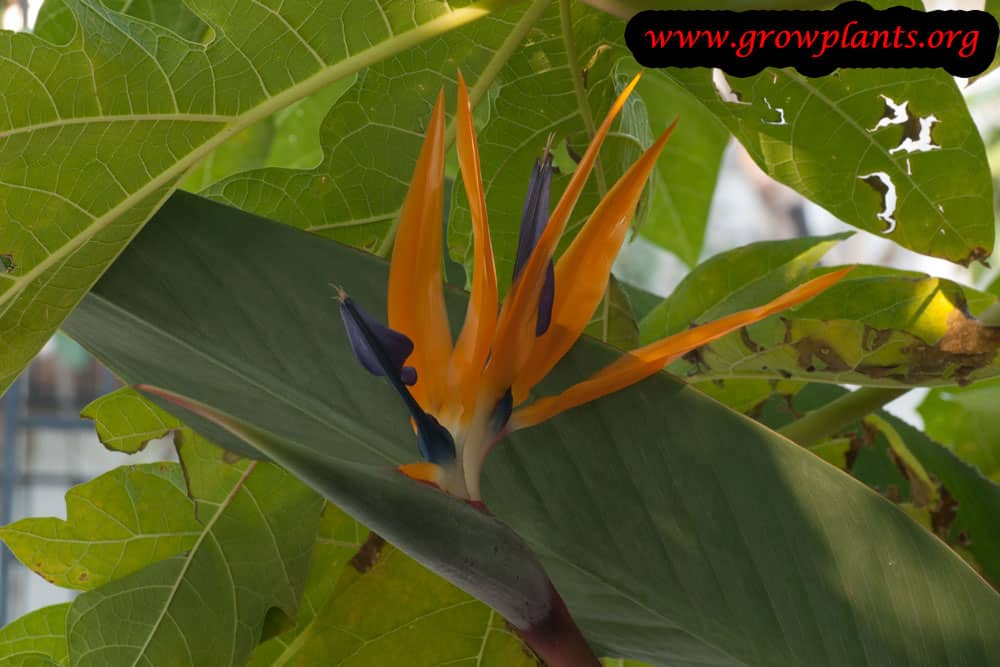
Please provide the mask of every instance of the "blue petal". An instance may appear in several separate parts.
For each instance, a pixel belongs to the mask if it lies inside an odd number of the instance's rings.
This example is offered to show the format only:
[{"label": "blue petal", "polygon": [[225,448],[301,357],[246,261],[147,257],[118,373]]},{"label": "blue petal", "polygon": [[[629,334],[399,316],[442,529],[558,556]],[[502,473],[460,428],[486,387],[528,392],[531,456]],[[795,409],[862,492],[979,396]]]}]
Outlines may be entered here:
[{"label": "blue petal", "polygon": [[413,350],[413,343],[408,337],[383,325],[366,313],[342,290],[339,295],[341,315],[345,325],[352,350],[365,368],[374,374],[387,377],[404,402],[417,427],[419,449],[424,459],[432,463],[447,464],[456,458],[456,448],[451,434],[434,417],[423,410],[406,387],[417,380],[415,368],[402,365]]},{"label": "blue petal", "polygon": [[513,277],[516,281],[542,234],[548,221],[552,170],[552,154],[547,154],[542,161],[536,159],[530,179],[528,191],[523,209]]},{"label": "blue petal", "polygon": [[423,412],[423,419],[416,419],[418,431],[418,446],[421,454],[426,461],[438,464],[448,463],[454,460],[456,456],[456,450],[454,441],[449,431],[445,428],[431,415]]},{"label": "blue petal", "polygon": [[490,423],[491,430],[495,433],[499,433],[507,423],[512,415],[513,407],[513,397],[512,390],[508,388],[504,395],[494,408],[494,412],[491,416]]},{"label": "blue petal", "polygon": [[[414,344],[407,336],[382,324],[365,311],[349,297],[345,297],[340,306],[340,312],[345,325],[352,350],[363,366],[371,373],[378,376],[392,375],[398,377],[404,384],[411,385],[415,383],[417,378],[415,369],[404,365],[405,360],[413,353]],[[367,341],[358,321],[363,322],[374,336],[375,342],[380,347],[384,357],[388,362],[388,368],[384,368],[379,359],[379,355]],[[352,308],[358,318],[351,315]]]},{"label": "blue petal", "polygon": [[[552,156],[547,152],[543,159],[535,161],[523,210],[514,270],[513,279],[517,279],[544,231],[548,221],[552,171]],[[541,336],[546,332],[550,324],[554,294],[554,268],[551,260],[546,270],[546,274],[539,300],[538,318],[536,324],[536,336]]]}]

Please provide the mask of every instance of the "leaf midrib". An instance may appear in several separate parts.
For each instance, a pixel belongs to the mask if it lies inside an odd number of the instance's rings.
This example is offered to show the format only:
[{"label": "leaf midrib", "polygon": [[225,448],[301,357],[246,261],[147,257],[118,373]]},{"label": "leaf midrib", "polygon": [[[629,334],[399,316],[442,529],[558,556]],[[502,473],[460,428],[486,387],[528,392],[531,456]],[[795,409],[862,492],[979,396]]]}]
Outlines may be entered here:
[{"label": "leaf midrib", "polygon": [[[69,257],[134,206],[163,186],[168,186],[168,190],[160,204],[173,192],[175,184],[182,174],[232,136],[260,120],[342,78],[415,46],[438,35],[458,28],[486,16],[511,0],[482,0],[467,7],[456,9],[345,58],[260,103],[246,112],[231,119],[228,125],[103,214],[97,217],[85,228],[16,279],[11,287],[0,294],[0,317],[5,316],[17,297],[40,276]],[[123,246],[139,232],[138,227]]]},{"label": "leaf midrib", "polygon": [[256,467],[258,462],[253,460],[248,466],[226,497],[206,524],[199,537],[186,556],[183,564],[172,585],[158,617],[151,627],[144,643],[137,654],[131,667],[137,667],[166,615],[191,563],[205,539],[211,533],[215,523],[230,505]]}]

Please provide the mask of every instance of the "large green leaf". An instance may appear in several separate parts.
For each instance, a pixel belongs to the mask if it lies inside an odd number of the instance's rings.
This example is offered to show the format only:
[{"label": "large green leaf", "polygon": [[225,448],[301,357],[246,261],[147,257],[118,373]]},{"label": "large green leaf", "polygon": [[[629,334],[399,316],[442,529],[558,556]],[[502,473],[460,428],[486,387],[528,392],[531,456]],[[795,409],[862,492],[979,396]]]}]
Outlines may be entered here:
[{"label": "large green leaf", "polygon": [[928,435],[951,448],[960,458],[974,465],[986,476],[1000,483],[1000,415],[997,408],[1000,403],[1000,380],[994,380],[960,388],[935,389],[929,393],[919,408]]},{"label": "large green leaf", "polygon": [[[130,16],[157,24],[190,41],[200,42],[210,35],[207,25],[181,0],[100,0],[103,6]],[[70,8],[64,0],[45,0],[32,30],[34,34],[54,44],[65,45],[73,39],[78,24]]]},{"label": "large green leaf", "polygon": [[5,204],[0,220],[0,251],[13,267],[0,275],[0,391],[11,382],[108,265],[170,193],[187,171],[231,136],[320,89],[377,62],[485,16],[499,0],[455,8],[442,1],[316,3],[294,0],[278,4],[233,0],[192,3],[191,9],[213,30],[209,44],[186,41],[168,28],[115,12],[93,0],[65,0],[77,26],[64,45],[55,45],[35,35],[0,32],[0,96],[5,110],[0,116],[0,196]]},{"label": "large green leaf", "polygon": [[[694,381],[736,378],[796,379],[886,386],[963,384],[1000,373],[1000,328],[986,325],[973,317],[995,303],[997,298],[937,277],[877,267],[858,267],[844,280],[806,304],[743,329],[678,360],[669,369]],[[641,339],[647,342],[776,296],[800,281],[824,270],[812,267],[841,235],[826,237],[761,242],[724,252],[697,266],[664,302],[645,316],[640,325]]]},{"label": "large green leaf", "polygon": [[182,427],[176,418],[157,407],[130,387],[123,387],[99,398],[87,405],[81,412],[81,417],[93,420],[98,438],[108,449],[131,454],[142,450],[150,440],[164,437],[172,430]]},{"label": "large green leaf", "polygon": [[640,11],[651,9],[676,9],[680,10],[715,9],[739,11],[761,9],[814,9],[827,8],[837,4],[835,0],[583,0],[593,6],[620,18],[627,19]]},{"label": "large green leaf", "polygon": [[731,135],[714,115],[705,113],[702,104],[676,83],[666,77],[654,75],[645,78],[639,92],[649,114],[650,124],[655,135],[663,132],[675,117],[679,119],[678,126],[659,159],[652,183],[652,195],[648,211],[640,226],[641,234],[647,239],[672,252],[692,268],[701,256],[710,207],[724,151]]},{"label": "large green leaf", "polygon": [[[988,257],[994,246],[992,191],[983,142],[952,76],[941,70],[928,70],[842,69],[830,77],[808,78],[790,69],[770,69],[746,79],[728,79],[740,102],[723,101],[707,68],[660,70],[659,73],[690,91],[725,124],[767,174],[798,191],[849,224],[884,237],[914,251],[965,264]],[[922,151],[901,150],[910,127],[916,130],[932,116],[937,119],[930,136],[936,148]],[[876,127],[882,118],[894,116],[884,97],[899,105],[908,102],[909,123]]]},{"label": "large green leaf", "polygon": [[150,564],[185,551],[195,543],[202,527],[195,518],[194,504],[187,496],[180,466],[164,462],[117,468],[89,482],[72,488],[66,495],[68,520],[53,518],[27,518],[0,528],[0,537],[17,557],[40,576],[61,587],[89,590],[125,576]]},{"label": "large green leaf", "polygon": [[275,465],[254,461],[232,462],[233,456],[185,430],[178,434],[178,449],[199,520],[198,533],[187,552],[154,563],[76,598],[67,619],[71,665],[172,664],[180,658],[183,664],[211,667],[244,662],[259,641],[266,613],[274,606],[294,616],[305,581],[310,549],[315,539],[321,501],[318,495]]},{"label": "large green leaf", "polygon": [[[850,458],[847,466],[842,458],[839,464],[871,487],[904,503],[925,526],[958,550],[967,550],[995,586],[1000,585],[1000,534],[995,528],[997,518],[1000,514],[1000,486],[946,447],[889,413],[878,411],[880,430],[873,429],[870,424],[856,423],[841,429],[836,435],[850,439]],[[820,408],[846,393],[843,388],[829,385],[811,385],[783,401],[770,401],[800,413]],[[772,405],[761,418],[769,425],[778,428],[788,423],[791,417],[788,410],[774,410]],[[888,451],[899,446],[905,448],[903,453]],[[891,439],[898,439],[898,445],[892,444]]]},{"label": "large green leaf", "polygon": [[[605,654],[675,665],[945,665],[986,664],[1000,649],[1000,597],[947,547],[921,529],[885,499],[799,447],[664,375],[513,437],[493,451],[483,487],[487,504],[535,549],[589,640]],[[340,283],[371,312],[384,313],[387,267],[363,252],[178,194],[121,258],[66,324],[69,332],[130,382],[148,382],[182,393],[239,419],[287,466],[375,530],[410,523],[406,551],[432,550],[439,569],[451,558],[451,577],[462,574],[461,559],[490,552],[495,535],[481,512],[388,470],[390,465],[416,459],[416,446],[405,412],[383,382],[366,374],[353,358],[331,300],[330,280]],[[617,354],[586,339],[573,349],[543,389],[580,377]],[[519,556],[473,563],[506,573]],[[452,314],[464,312],[464,295],[449,290]],[[216,436],[220,430],[192,417],[190,424]]]},{"label": "large green leaf", "polygon": [[290,652],[281,657],[290,665],[366,666],[401,665],[424,667],[452,664],[486,667],[528,667],[540,664],[493,610],[430,572],[397,550],[376,541],[346,568],[331,597]]},{"label": "large green leaf", "polygon": [[[299,164],[277,161],[281,158],[290,159],[299,143],[288,141],[274,147],[270,168],[257,169],[228,177],[204,191],[204,196],[358,247],[375,248],[383,241],[402,204],[423,138],[423,130],[438,91],[444,89],[449,100],[454,100],[456,71],[460,68],[471,85],[476,83],[505,40],[514,39],[514,47],[530,25],[514,27],[527,8],[523,5],[490,16],[465,30],[455,31],[409,50],[405,57],[388,59],[367,69],[356,84],[333,104],[320,126],[321,163],[310,149]],[[448,103],[448,112],[454,111],[454,102]],[[272,167],[305,167],[290,170]]]},{"label": "large green leaf", "polygon": [[253,667],[268,667],[279,664],[296,653],[296,638],[308,627],[334,591],[343,569],[364,544],[369,534],[368,530],[341,510],[326,502],[312,551],[309,573],[293,628],[260,644],[255,650],[249,663]]},{"label": "large green leaf", "polygon": [[585,330],[586,334],[610,344],[621,349],[629,350],[638,347],[639,335],[637,325],[633,316],[629,297],[617,279],[611,276],[604,297],[587,326]]},{"label": "large green leaf", "polygon": [[[766,173],[818,203],[849,224],[887,238],[907,248],[963,264],[985,259],[993,250],[994,236],[992,189],[983,142],[954,79],[943,70],[911,70],[846,67],[827,77],[808,78],[791,69],[768,69],[755,76],[739,79],[723,76],[725,96],[708,68],[667,68],[652,73],[691,93],[705,111],[717,118],[737,138]],[[625,18],[647,3],[625,0],[594,0],[593,4]],[[921,123],[931,125],[931,147],[905,141],[918,139]],[[874,0],[868,3],[878,8],[902,4],[919,7],[916,1]],[[882,122],[896,116],[888,102],[907,105],[898,122]],[[747,8],[743,2],[719,2],[728,9]],[[833,3],[778,3],[772,5],[814,6]],[[686,2],[676,2],[671,7],[691,6]]]},{"label": "large green leaf", "polygon": [[66,618],[70,603],[65,603],[42,608],[25,615],[0,629],[0,664],[11,667],[35,667],[64,665],[67,658],[66,627]]}]

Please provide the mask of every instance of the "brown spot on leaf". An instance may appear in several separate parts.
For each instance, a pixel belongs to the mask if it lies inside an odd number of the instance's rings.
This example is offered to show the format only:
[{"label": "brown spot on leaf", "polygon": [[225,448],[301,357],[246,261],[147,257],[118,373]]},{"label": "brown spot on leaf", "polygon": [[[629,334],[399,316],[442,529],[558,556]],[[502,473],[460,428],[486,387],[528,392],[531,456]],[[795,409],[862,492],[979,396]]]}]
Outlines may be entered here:
[{"label": "brown spot on leaf", "polygon": [[377,563],[381,557],[383,548],[386,541],[374,532],[370,532],[369,536],[349,562],[350,565],[361,574],[368,572]]},{"label": "brown spot on leaf", "polygon": [[[781,318],[785,327],[784,342],[795,350],[797,366],[809,372],[819,369],[838,373],[852,370],[874,379],[889,378],[908,385],[923,384],[930,380],[952,380],[960,385],[968,384],[972,373],[992,364],[1000,347],[1000,327],[992,327],[967,314],[960,303],[948,316],[945,334],[934,345],[906,331],[865,326],[861,342],[862,351],[871,352],[896,339],[903,357],[897,365],[859,365],[853,368],[841,357],[827,340],[815,335],[807,335],[796,340],[793,321]],[[823,366],[815,364],[816,358],[822,362]]]},{"label": "brown spot on leaf", "polygon": [[926,480],[917,475],[893,449],[890,448],[886,450],[889,457],[899,470],[903,477],[908,480],[910,487],[910,497],[914,506],[918,508],[924,508],[929,506],[933,497],[934,489]]},{"label": "brown spot on leaf", "polygon": [[89,575],[86,571],[79,573],[78,580],[82,582],[86,581],[89,577]]},{"label": "brown spot on leaf", "polygon": [[889,484],[886,489],[885,493],[885,497],[894,503],[899,503],[902,497],[898,486],[894,484]]},{"label": "brown spot on leaf", "polygon": [[927,378],[945,376],[954,377],[959,385],[969,384],[969,374],[992,363],[1000,346],[1000,327],[989,327],[957,308],[948,317],[946,334],[933,346],[920,341],[902,350],[912,361],[905,381],[916,385]]},{"label": "brown spot on leaf", "polygon": [[947,542],[947,537],[953,522],[957,514],[958,504],[957,500],[951,495],[947,488],[942,485],[940,488],[940,501],[939,506],[930,512],[932,531]]},{"label": "brown spot on leaf", "polygon": [[963,259],[957,261],[964,266],[968,266],[974,261],[978,261],[985,266],[989,268],[989,263],[984,260],[991,255],[990,251],[982,247],[976,247]]},{"label": "brown spot on leaf", "polygon": [[797,362],[799,366],[810,372],[816,370],[813,361],[814,357],[820,359],[825,365],[825,370],[840,372],[850,370],[850,367],[834,349],[825,341],[806,337],[792,344],[797,353]]},{"label": "brown spot on leaf", "polygon": [[891,330],[880,330],[865,324],[862,342],[862,349],[867,352],[875,351],[885,345],[891,339]]}]

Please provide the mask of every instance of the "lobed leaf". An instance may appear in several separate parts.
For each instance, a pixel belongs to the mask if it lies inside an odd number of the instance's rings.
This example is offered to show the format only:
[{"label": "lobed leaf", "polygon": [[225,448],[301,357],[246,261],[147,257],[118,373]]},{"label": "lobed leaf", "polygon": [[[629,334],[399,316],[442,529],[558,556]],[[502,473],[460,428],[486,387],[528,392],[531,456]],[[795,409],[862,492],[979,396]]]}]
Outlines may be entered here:
[{"label": "lobed leaf", "polygon": [[529,667],[542,665],[492,609],[432,573],[393,547],[370,541],[344,571],[332,595],[296,643],[294,652],[281,656],[291,665],[411,665],[415,667],[433,667],[444,664],[465,664],[486,667]]},{"label": "lobed leaf", "polygon": [[324,507],[310,561],[309,576],[304,587],[294,627],[261,643],[254,651],[248,664],[252,667],[269,667],[282,663],[297,652],[297,638],[312,622],[334,592],[343,570],[369,537],[369,530],[331,503],[327,502]]},{"label": "lobed leaf", "polygon": [[256,461],[235,461],[233,456],[186,430],[175,436],[198,522],[194,538],[185,552],[165,559],[151,558],[145,567],[75,598],[66,621],[71,666],[170,662],[181,658],[185,664],[210,667],[244,662],[259,642],[266,615],[273,606],[294,616],[305,582],[321,506],[320,497],[276,466]]},{"label": "lobed leaf", "polygon": [[384,241],[402,206],[437,90],[444,88],[449,100],[446,109],[453,112],[457,72],[460,67],[468,81],[475,83],[525,10],[524,5],[495,13],[461,31],[453,31],[408,50],[404,56],[379,62],[366,70],[353,87],[343,93],[324,113],[319,127],[320,155],[310,150],[302,155],[301,140],[289,136],[282,144],[274,146],[268,167],[229,176],[204,191],[206,197],[330,238],[372,250]]},{"label": "lobed leaf", "polygon": [[[294,102],[364,68],[490,14],[494,1],[452,9],[447,3],[425,0],[418,3],[379,1],[316,4],[298,0],[272,5],[236,0],[197,3],[189,8],[212,30],[208,43],[188,41],[166,27],[121,14],[94,0],[64,0],[75,21],[76,31],[62,30],[68,42],[59,46],[32,34],[0,33],[0,197],[6,203],[0,221],[0,255],[8,257],[11,268],[0,275],[0,391],[13,380],[116,256],[192,167],[227,139]],[[330,29],[337,26],[354,26],[351,30]]]},{"label": "lobed leaf", "polygon": [[0,629],[0,663],[14,667],[48,667],[65,665],[67,658],[66,629],[66,617],[70,604],[66,603],[44,607],[31,612],[17,619]]},{"label": "lobed leaf", "polygon": [[189,549],[195,542],[202,528],[195,518],[194,505],[188,497],[180,467],[176,463],[162,462],[117,468],[91,481],[72,488],[66,494],[67,520],[52,518],[27,518],[0,528],[0,538],[25,565],[51,583],[67,588],[90,590],[126,576],[151,564]]}]

